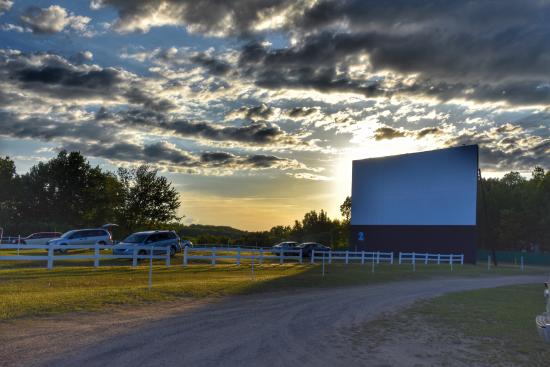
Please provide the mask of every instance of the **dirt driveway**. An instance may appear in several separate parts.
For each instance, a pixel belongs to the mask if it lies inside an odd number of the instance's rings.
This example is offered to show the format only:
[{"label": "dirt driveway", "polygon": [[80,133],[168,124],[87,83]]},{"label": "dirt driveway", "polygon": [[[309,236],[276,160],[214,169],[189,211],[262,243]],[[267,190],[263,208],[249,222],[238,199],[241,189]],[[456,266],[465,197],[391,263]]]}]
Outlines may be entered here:
[{"label": "dirt driveway", "polygon": [[[462,278],[401,282],[359,287],[250,295],[211,300],[192,300],[109,310],[99,314],[80,314],[33,320],[21,320],[0,324],[0,365],[5,366],[195,366],[371,366],[367,352],[352,346],[350,332],[354,325],[373,320],[383,312],[394,311],[419,299],[433,297],[449,292],[524,283],[543,282],[542,276],[508,276],[487,278]],[[378,357],[376,365],[391,365],[390,361],[381,364]]]}]

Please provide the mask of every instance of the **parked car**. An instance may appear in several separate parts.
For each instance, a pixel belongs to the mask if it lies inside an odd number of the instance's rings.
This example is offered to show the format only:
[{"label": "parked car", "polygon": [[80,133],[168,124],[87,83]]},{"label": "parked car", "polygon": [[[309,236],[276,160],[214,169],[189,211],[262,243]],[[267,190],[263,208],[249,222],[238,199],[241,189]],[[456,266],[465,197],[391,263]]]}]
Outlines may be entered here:
[{"label": "parked car", "polygon": [[[151,231],[137,232],[132,234],[119,243],[113,246],[113,255],[132,255],[135,247],[138,246],[156,247],[162,249],[153,249],[153,254],[165,254],[165,248],[170,245],[170,255],[174,256],[176,252],[181,252],[182,250],[180,239],[174,231],[162,230],[158,231]],[[148,255],[151,251],[147,249],[139,249],[137,253],[140,255]]]},{"label": "parked car", "polygon": [[302,249],[302,256],[305,257],[311,257],[312,251],[314,249],[316,253],[323,252],[327,252],[331,251],[331,248],[322,244],[313,242],[306,242],[301,244],[297,246],[299,247],[297,248]]},{"label": "parked car", "polygon": [[[58,245],[62,246],[71,245],[93,245],[97,244],[102,245],[112,245],[112,239],[111,235],[107,230],[99,228],[94,229],[88,229],[72,230],[67,232],[63,234],[58,238],[48,241],[47,245]],[[56,249],[62,252],[66,252],[66,249]]]},{"label": "parked car", "polygon": [[54,238],[58,238],[63,234],[59,232],[37,232],[39,233],[34,233],[26,237],[12,240],[12,244],[18,244],[16,243],[31,245],[47,245],[48,241]]},{"label": "parked car", "polygon": [[187,247],[192,247],[195,245],[189,240],[184,240],[182,239],[180,243],[181,243],[182,248]]},{"label": "parked car", "polygon": [[287,252],[284,250],[295,250],[299,244],[298,242],[292,241],[285,241],[280,243],[273,246],[272,249],[272,254],[277,255],[279,255],[282,250],[284,255],[296,255],[296,253],[292,252]]}]

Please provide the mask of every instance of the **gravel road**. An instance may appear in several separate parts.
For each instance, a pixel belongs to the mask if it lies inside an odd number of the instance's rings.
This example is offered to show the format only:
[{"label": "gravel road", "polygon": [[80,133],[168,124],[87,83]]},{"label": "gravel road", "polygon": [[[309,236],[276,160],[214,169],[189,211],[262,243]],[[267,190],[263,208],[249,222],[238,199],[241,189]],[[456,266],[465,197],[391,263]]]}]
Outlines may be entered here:
[{"label": "gravel road", "polygon": [[545,281],[543,276],[509,276],[486,278],[462,278],[399,282],[367,286],[238,296],[215,300],[193,300],[119,309],[99,314],[80,314],[33,320],[21,320],[0,324],[0,365],[5,366],[194,366],[360,366],[369,365],[368,353],[352,345],[350,333],[352,327],[375,318],[384,312],[406,307],[418,299],[434,297],[448,292]]}]

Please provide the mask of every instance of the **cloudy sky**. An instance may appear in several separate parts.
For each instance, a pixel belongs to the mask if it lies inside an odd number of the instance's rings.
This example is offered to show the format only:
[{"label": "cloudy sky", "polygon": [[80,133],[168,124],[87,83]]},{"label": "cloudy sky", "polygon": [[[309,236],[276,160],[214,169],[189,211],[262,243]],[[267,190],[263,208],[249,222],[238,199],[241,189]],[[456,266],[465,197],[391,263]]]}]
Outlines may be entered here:
[{"label": "cloudy sky", "polygon": [[399,0],[316,1],[312,0],[149,0],[36,1],[0,0],[0,154],[14,158],[20,174],[41,160],[49,159],[61,149],[78,150],[106,169],[147,163],[158,167],[182,193],[182,213],[188,223],[225,224],[245,229],[266,229],[276,224],[289,224],[308,210],[322,208],[337,217],[339,205],[350,192],[351,160],[473,143],[479,144],[483,174],[495,177],[509,170],[530,171],[535,165],[550,166],[550,0],[479,0],[475,1]]}]

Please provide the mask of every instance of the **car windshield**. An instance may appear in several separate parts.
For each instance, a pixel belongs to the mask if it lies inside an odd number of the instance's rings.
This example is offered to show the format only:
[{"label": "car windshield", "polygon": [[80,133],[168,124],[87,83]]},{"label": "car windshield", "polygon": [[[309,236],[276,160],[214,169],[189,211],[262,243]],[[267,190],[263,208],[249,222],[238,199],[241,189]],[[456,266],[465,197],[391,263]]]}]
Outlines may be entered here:
[{"label": "car windshield", "polygon": [[138,233],[128,236],[125,240],[124,238],[123,242],[128,243],[141,243],[145,241],[145,240],[148,236],[148,234]]},{"label": "car windshield", "polygon": [[67,238],[71,236],[71,235],[77,231],[74,230],[70,230],[72,231],[65,232],[65,233],[61,235],[61,238]]}]

